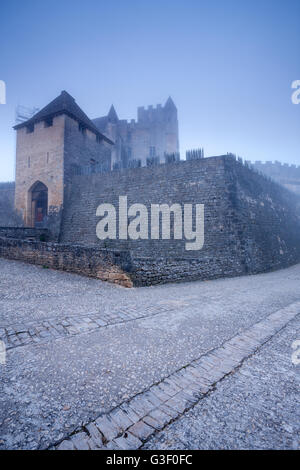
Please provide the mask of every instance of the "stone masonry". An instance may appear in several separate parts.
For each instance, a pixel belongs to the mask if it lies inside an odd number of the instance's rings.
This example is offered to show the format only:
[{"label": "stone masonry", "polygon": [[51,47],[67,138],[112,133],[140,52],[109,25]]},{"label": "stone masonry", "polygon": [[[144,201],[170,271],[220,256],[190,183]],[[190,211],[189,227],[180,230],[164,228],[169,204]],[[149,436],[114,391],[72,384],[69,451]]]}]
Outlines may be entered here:
[{"label": "stone masonry", "polygon": [[139,107],[137,120],[128,121],[123,119],[119,119],[114,107],[112,106],[107,116],[94,119],[93,122],[101,132],[111,139],[115,144],[112,149],[112,165],[117,164],[121,166],[127,166],[130,160],[140,160],[142,166],[145,166],[148,158],[154,158],[163,163],[165,154],[177,154],[179,150],[178,124],[177,109],[172,99],[169,97],[165,105],[150,106],[146,109],[143,107]]}]

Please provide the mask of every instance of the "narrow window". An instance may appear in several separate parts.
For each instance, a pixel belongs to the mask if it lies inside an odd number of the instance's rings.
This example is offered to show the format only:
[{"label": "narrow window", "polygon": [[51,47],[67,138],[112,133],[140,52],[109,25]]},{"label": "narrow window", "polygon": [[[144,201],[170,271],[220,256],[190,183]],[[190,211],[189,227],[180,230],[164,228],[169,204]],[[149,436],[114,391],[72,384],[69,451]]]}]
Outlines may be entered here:
[{"label": "narrow window", "polygon": [[156,153],[155,151],[155,147],[154,146],[150,146],[150,157],[154,157]]},{"label": "narrow window", "polygon": [[30,159],[30,155],[28,158],[28,168],[30,168],[30,162],[31,164]]},{"label": "narrow window", "polygon": [[47,152],[47,163],[49,163],[49,152]]},{"label": "narrow window", "polygon": [[53,126],[53,118],[48,118],[50,119],[45,120],[44,125],[44,127],[47,127],[45,128]]},{"label": "narrow window", "polygon": [[83,124],[79,123],[78,127],[80,132],[81,132],[84,136],[86,132],[86,128]]}]

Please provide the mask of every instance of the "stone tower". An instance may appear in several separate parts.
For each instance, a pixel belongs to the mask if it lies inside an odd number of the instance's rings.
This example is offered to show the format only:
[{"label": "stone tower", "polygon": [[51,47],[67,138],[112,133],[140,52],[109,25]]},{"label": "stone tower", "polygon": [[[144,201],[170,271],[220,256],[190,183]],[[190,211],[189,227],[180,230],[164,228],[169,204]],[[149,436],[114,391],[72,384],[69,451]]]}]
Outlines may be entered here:
[{"label": "stone tower", "polygon": [[143,106],[138,108],[138,119],[129,121],[119,119],[114,107],[112,106],[107,116],[94,119],[93,122],[98,129],[105,135],[115,142],[114,149],[112,153],[112,164],[117,163],[126,166],[130,160],[141,160],[142,166],[146,165],[148,158],[154,158],[163,163],[165,154],[179,153],[178,122],[177,109],[171,97],[169,97],[165,105],[149,106],[146,110]]},{"label": "stone tower", "polygon": [[99,131],[77,104],[72,96],[63,90],[60,95],[29,120],[14,127],[17,132],[16,157],[16,167],[15,208],[22,216],[26,226],[48,226],[52,231],[54,236],[59,233],[61,213],[64,199],[64,189],[70,175],[76,166],[100,163],[110,168],[110,151],[112,142]]}]

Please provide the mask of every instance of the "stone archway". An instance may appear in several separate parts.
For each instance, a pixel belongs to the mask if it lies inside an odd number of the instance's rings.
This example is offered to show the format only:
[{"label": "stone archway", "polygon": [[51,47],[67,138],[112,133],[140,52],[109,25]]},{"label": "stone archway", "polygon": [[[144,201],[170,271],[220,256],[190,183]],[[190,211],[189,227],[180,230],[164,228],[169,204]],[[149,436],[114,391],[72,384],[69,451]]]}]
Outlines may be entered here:
[{"label": "stone archway", "polygon": [[34,184],[29,191],[29,216],[28,221],[30,226],[36,227],[40,227],[44,225],[45,219],[48,214],[48,188],[42,182],[38,181],[34,183]]}]

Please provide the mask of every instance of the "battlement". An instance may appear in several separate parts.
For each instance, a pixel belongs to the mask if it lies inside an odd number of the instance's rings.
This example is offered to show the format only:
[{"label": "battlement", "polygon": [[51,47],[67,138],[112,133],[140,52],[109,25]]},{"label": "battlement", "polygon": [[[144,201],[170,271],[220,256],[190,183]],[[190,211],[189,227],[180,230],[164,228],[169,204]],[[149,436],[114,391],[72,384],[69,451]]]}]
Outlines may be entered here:
[{"label": "battlement", "polygon": [[277,161],[268,161],[264,162],[260,161],[256,161],[253,163],[250,161],[245,161],[245,165],[246,164],[253,169],[263,174],[284,186],[291,191],[295,193],[300,195],[300,165],[290,164],[286,163],[282,163],[276,160]]},{"label": "battlement", "polygon": [[253,166],[268,168],[285,168],[300,169],[300,165],[284,163],[280,162],[276,160],[277,161],[268,161],[264,162],[260,161],[256,161],[253,163],[250,161],[245,161],[249,164]]},{"label": "battlement", "polygon": [[138,122],[144,122],[149,121],[149,122],[157,120],[162,120],[166,118],[166,115],[172,113],[177,119],[177,110],[172,100],[169,98],[164,107],[162,104],[158,104],[154,107],[153,105],[148,105],[147,108],[143,106],[138,107]]}]

